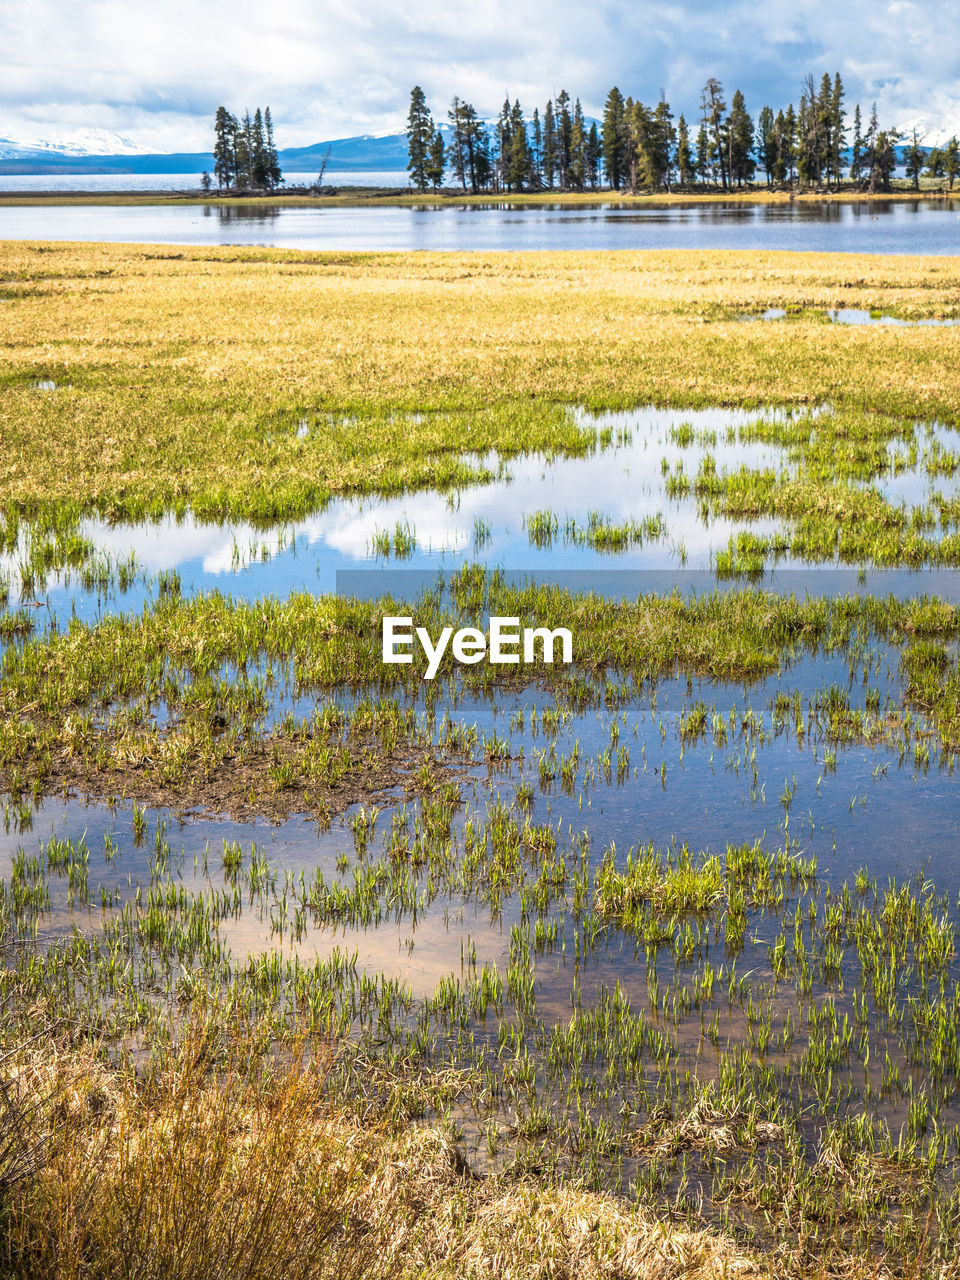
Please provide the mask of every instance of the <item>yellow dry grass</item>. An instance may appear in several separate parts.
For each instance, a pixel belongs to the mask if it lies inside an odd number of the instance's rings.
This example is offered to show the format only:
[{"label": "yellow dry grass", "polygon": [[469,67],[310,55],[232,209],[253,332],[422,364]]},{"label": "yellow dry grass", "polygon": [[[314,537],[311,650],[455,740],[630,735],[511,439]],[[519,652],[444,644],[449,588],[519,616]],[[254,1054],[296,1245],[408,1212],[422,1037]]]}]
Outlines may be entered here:
[{"label": "yellow dry grass", "polygon": [[[365,491],[439,482],[463,449],[564,447],[572,428],[557,416],[556,405],[829,403],[894,413],[957,418],[960,396],[955,373],[960,329],[832,327],[815,318],[787,324],[744,324],[736,317],[772,306],[877,308],[911,316],[955,315],[960,311],[956,259],[727,252],[363,255],[294,253],[289,251],[6,243],[0,250],[0,340],[3,344],[0,501],[77,500],[125,509],[137,503],[216,502],[241,505],[259,491],[298,492],[308,504],[320,492]],[[294,430],[302,418],[313,429],[305,441]],[[401,415],[423,413],[416,426]]]}]

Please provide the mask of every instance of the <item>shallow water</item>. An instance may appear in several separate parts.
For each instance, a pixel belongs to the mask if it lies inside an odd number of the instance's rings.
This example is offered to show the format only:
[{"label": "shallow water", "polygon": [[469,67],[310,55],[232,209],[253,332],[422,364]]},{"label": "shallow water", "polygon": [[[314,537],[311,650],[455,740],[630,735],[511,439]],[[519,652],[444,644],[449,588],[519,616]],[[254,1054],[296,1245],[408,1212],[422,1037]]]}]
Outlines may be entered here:
[{"label": "shallow water", "polygon": [[298,249],[334,249],[363,251],[456,250],[700,249],[773,250],[891,254],[950,255],[960,252],[960,199],[766,204],[656,204],[623,207],[605,198],[594,207],[516,206],[505,200],[479,205],[458,205],[455,201],[411,207],[318,208],[257,205],[201,206],[0,206],[0,239],[111,241],[143,243],[272,245]]},{"label": "shallow water", "polygon": [[[953,317],[937,318],[905,319],[863,309],[851,308],[829,308],[820,314],[827,317],[830,322],[858,326],[925,327],[949,327],[960,325],[960,318]],[[803,319],[805,312],[789,312],[782,308],[773,307],[755,316],[743,316],[744,320],[778,321],[789,319]]]},{"label": "shallow water", "polygon": [[[39,629],[53,621],[62,628],[74,616],[90,622],[110,611],[137,612],[157,592],[157,575],[178,573],[183,595],[216,589],[246,600],[305,592],[420,590],[441,574],[475,561],[517,575],[559,580],[574,590],[592,590],[623,598],[641,591],[712,587],[714,558],[736,532],[769,535],[783,526],[774,518],[747,521],[705,516],[697,497],[668,494],[668,477],[680,471],[692,481],[706,456],[712,458],[717,471],[790,469],[785,448],[737,440],[737,430],[759,418],[773,420],[790,414],[728,409],[666,410],[650,408],[577,417],[603,441],[584,456],[469,457],[498,477],[492,482],[449,493],[428,490],[403,496],[332,499],[322,511],[286,525],[261,530],[245,523],[203,524],[189,516],[136,525],[84,520],[80,532],[115,566],[133,556],[141,574],[125,592],[85,590],[78,573],[49,574],[45,586],[27,599]],[[958,576],[947,570],[855,572],[832,564],[809,566],[786,555],[764,581],[786,591],[937,592],[956,599]],[[890,470],[872,482],[883,498],[909,509],[926,505],[934,491],[955,493],[960,475],[929,477],[923,466],[924,450],[956,451],[960,432],[935,423],[920,433],[917,464],[904,468],[895,442],[889,448]],[[664,531],[609,551],[581,538],[595,512],[610,526],[661,518]],[[0,573],[10,579],[15,604],[22,548],[0,556]],[[536,533],[535,516],[548,511],[556,527],[544,537]],[[415,547],[397,555],[396,529],[415,536]],[[320,423],[301,425],[301,432],[324,429]]]}]

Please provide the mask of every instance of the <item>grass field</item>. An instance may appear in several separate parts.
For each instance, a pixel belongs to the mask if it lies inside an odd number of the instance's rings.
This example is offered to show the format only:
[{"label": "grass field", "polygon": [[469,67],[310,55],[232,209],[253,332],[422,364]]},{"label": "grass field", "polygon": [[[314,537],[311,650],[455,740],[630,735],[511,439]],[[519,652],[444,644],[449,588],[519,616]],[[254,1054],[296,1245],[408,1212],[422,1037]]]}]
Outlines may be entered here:
[{"label": "grass field", "polygon": [[[853,307],[910,320],[960,317],[956,259],[716,253],[371,255],[12,243],[0,245],[0,503],[4,562],[0,576],[0,857],[0,1271],[15,1276],[657,1276],[950,1276],[960,1264],[960,1001],[953,792],[960,739],[959,606],[927,596],[786,594],[754,580],[782,554],[816,565],[953,568],[960,560],[959,328],[836,325],[826,312]],[[483,562],[484,520],[445,595],[427,592],[410,607],[433,630],[497,612],[575,631],[572,667],[441,669],[435,684],[379,660],[383,604],[299,589],[240,600],[241,563],[211,592],[164,570],[130,610],[136,564],[98,559],[87,518],[130,523],[169,513],[269,528],[322,509],[329,500],[440,490],[452,504],[523,454],[582,459],[618,444],[581,412],[653,405],[757,409],[721,436],[680,422],[646,467],[665,488],[664,515],[616,522],[602,504],[579,526],[560,507],[516,511],[534,549],[601,549],[614,558],[672,532],[689,500],[700,522],[742,522],[715,563],[716,589],[618,600],[507,583]],[[376,534],[383,558],[409,556],[418,532],[401,524]],[[772,461],[718,467],[721,450],[769,450]],[[70,617],[69,601],[100,592],[95,618]],[[918,499],[884,486],[915,476]],[[774,306],[790,313],[784,322],[749,320]]]}]

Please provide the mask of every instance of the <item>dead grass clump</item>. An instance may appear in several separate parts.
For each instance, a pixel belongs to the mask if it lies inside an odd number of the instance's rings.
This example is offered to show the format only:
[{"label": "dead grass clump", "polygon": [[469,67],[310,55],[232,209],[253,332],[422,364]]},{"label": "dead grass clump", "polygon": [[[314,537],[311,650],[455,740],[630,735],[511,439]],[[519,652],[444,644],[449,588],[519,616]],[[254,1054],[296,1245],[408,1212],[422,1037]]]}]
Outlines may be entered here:
[{"label": "dead grass clump", "polygon": [[760,1265],[723,1236],[673,1229],[598,1193],[475,1177],[457,1147],[438,1129],[407,1129],[398,1135],[361,1124],[328,1101],[322,1061],[245,1072],[238,1064],[213,1072],[193,1046],[171,1068],[110,1078],[90,1057],[60,1058],[49,1069],[38,1059],[7,1080],[11,1096],[48,1097],[42,1154],[3,1190],[4,1212],[0,1220],[0,1269],[4,1274],[72,1280],[119,1276],[155,1280],[264,1280],[324,1277],[498,1276],[514,1280],[536,1276],[663,1280],[757,1273]]}]

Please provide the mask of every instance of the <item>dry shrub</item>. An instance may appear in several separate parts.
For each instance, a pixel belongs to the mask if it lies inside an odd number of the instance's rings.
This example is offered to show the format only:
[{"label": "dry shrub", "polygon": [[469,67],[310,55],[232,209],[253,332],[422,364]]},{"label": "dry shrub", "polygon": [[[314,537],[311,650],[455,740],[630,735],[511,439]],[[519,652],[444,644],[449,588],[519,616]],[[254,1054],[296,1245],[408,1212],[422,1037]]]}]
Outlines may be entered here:
[{"label": "dry shrub", "polygon": [[6,1183],[0,1264],[3,1274],[70,1280],[107,1277],[142,1280],[295,1280],[299,1277],[572,1277],[649,1280],[757,1273],[757,1264],[724,1238],[666,1227],[601,1194],[474,1177],[459,1150],[437,1129],[408,1129],[394,1136],[334,1109],[325,1088],[325,1064],[299,1054],[272,1072],[210,1066],[192,1038],[173,1066],[143,1076],[110,1074],[88,1054],[35,1056],[6,1071],[5,1092],[29,1109],[42,1140],[17,1179]]}]

